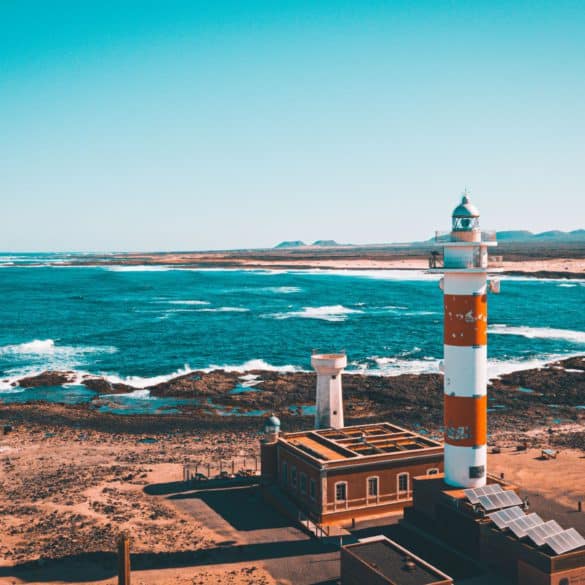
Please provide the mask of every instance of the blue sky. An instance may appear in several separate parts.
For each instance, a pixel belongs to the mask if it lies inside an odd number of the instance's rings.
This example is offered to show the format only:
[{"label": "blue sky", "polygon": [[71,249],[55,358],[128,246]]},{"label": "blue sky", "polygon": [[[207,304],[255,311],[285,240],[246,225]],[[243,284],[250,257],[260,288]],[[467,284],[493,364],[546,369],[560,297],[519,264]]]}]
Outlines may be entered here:
[{"label": "blue sky", "polygon": [[283,239],[335,239],[341,242],[381,242],[420,239],[448,226],[449,214],[465,185],[470,187],[486,228],[571,229],[585,227],[585,13],[581,2],[415,1],[208,2],[6,1],[0,2],[0,173],[1,213],[0,250],[138,250],[205,249],[271,246]]}]

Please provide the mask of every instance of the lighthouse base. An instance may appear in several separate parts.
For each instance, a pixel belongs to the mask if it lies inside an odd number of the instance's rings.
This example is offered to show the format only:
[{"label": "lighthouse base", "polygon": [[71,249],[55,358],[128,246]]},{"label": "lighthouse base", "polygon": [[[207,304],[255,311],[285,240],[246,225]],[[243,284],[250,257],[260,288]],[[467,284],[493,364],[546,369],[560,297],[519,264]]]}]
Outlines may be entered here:
[{"label": "lighthouse base", "polygon": [[450,487],[467,488],[472,488],[483,487],[487,481],[486,469],[487,461],[487,446],[475,447],[461,447],[445,444],[444,448],[445,452],[444,466],[445,472],[445,481]]}]

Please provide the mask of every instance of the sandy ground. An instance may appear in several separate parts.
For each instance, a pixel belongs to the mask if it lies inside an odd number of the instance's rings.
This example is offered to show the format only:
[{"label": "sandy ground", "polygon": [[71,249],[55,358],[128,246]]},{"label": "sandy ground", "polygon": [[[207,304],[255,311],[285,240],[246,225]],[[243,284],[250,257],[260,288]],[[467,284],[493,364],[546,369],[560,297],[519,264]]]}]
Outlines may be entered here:
[{"label": "sandy ground", "polygon": [[[54,436],[38,428],[19,427],[0,441],[0,583],[116,583],[115,539],[124,530],[133,538],[132,553],[140,556],[143,569],[133,578],[133,583],[148,585],[218,583],[227,585],[270,584],[275,582],[258,563],[233,564],[226,567],[172,567],[178,564],[188,565],[189,555],[217,547],[223,540],[222,536],[176,507],[169,506],[164,499],[144,492],[144,486],[182,479],[182,462],[209,458],[212,452],[223,457],[239,455],[254,448],[254,440],[244,436],[227,444],[223,441],[181,436],[160,437],[156,443],[143,443],[139,437],[65,429]],[[171,567],[167,569],[149,569],[148,564]],[[52,563],[49,559],[63,559],[60,563]]]},{"label": "sandy ground", "polygon": [[[489,472],[499,475],[504,472],[504,479],[518,486],[521,496],[529,497],[530,511],[539,513],[544,520],[556,519],[565,528],[574,527],[585,535],[585,455],[584,451],[565,449],[559,451],[556,459],[542,459],[540,450],[534,449],[518,452],[514,448],[503,449],[501,454],[491,454],[488,459]],[[583,512],[577,513],[577,506],[579,501],[583,502]]]},{"label": "sandy ground", "polygon": [[[130,253],[101,256],[97,255],[71,260],[73,264],[106,265],[180,265],[184,267],[201,268],[292,269],[354,270],[427,270],[429,255],[434,246],[429,243],[422,247],[402,245],[370,247],[306,248],[196,252]],[[585,277],[585,251],[579,242],[565,244],[545,242],[516,244],[504,241],[491,255],[493,266],[515,273],[537,274],[541,277],[559,277],[580,278]]]},{"label": "sandy ground", "polygon": [[[216,491],[195,495],[182,484],[183,464],[257,454],[258,444],[255,433],[190,432],[143,435],[21,423],[0,441],[0,584],[43,583],[73,583],[103,585],[116,583],[116,537],[124,530],[132,536],[133,585],[190,585],[194,584],[251,585],[303,585],[328,582],[338,569],[337,553],[316,549],[313,541],[265,508],[255,488],[242,487],[223,494]],[[500,453],[489,456],[489,470],[520,486],[520,495],[529,497],[531,508],[547,520],[553,518],[565,527],[573,526],[585,534],[585,513],[577,513],[577,501],[585,501],[585,452],[563,448],[555,460],[540,459],[541,450],[516,451],[519,439],[502,435]],[[541,446],[547,446],[547,428],[538,428],[528,432]],[[555,429],[555,436],[583,430],[582,424]]]},{"label": "sandy ground", "polygon": [[[410,258],[408,259],[382,260],[359,259],[335,260],[305,260],[277,261],[244,261],[241,266],[262,267],[270,268],[275,266],[294,268],[300,265],[307,267],[324,269],[351,270],[428,270],[428,260],[424,258]],[[560,272],[577,273],[582,272],[585,279],[585,259],[562,258],[558,259],[551,259],[515,261],[504,261],[497,267],[503,271],[519,271],[528,273],[545,272]]]}]

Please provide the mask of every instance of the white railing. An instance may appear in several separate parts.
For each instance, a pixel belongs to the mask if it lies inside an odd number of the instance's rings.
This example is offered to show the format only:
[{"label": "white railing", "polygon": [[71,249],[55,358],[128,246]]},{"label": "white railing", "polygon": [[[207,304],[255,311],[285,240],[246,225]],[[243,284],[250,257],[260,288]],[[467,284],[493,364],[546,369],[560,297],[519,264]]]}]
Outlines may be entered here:
[{"label": "white railing", "polygon": [[[434,238],[436,243],[459,241],[461,240],[452,237],[452,231],[435,231],[435,236]],[[494,231],[482,231],[480,242],[493,242],[497,241],[497,233]]]},{"label": "white railing", "polygon": [[378,496],[374,496],[330,502],[325,505],[325,512],[333,512],[382,505],[392,503],[406,502],[412,499],[412,490],[395,493],[383,494]]}]

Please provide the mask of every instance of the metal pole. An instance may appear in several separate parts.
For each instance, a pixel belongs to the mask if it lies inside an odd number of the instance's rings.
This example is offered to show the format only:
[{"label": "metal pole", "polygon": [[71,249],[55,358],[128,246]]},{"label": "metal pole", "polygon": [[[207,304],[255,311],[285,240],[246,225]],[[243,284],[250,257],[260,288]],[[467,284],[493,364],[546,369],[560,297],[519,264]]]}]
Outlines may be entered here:
[{"label": "metal pole", "polygon": [[123,533],[119,536],[118,543],[118,585],[131,585],[130,545],[130,538],[127,533]]}]

